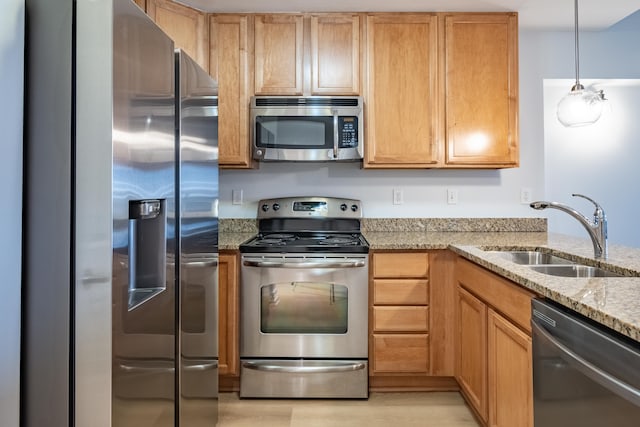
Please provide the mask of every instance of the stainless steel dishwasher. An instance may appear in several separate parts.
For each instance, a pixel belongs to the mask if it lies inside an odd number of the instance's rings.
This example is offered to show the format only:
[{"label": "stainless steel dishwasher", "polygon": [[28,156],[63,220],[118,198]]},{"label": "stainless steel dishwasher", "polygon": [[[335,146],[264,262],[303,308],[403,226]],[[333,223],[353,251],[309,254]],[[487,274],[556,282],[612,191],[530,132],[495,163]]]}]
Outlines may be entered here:
[{"label": "stainless steel dishwasher", "polygon": [[545,300],[534,300],[532,304],[534,402],[534,427],[596,427],[623,427],[640,425],[640,344],[591,321],[571,310]]}]

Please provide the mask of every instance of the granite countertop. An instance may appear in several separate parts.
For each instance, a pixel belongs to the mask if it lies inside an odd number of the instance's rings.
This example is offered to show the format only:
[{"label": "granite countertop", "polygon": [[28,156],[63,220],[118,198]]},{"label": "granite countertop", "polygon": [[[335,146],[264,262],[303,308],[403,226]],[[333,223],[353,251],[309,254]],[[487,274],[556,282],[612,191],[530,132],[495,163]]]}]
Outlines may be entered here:
[{"label": "granite countertop", "polygon": [[610,245],[608,259],[603,261],[593,258],[593,247],[590,240],[563,235],[538,232],[493,232],[489,233],[467,232],[369,232],[364,234],[370,244],[371,250],[415,250],[448,249],[520,285],[576,311],[635,340],[640,342],[640,277],[572,278],[559,277],[536,272],[523,265],[517,264],[490,250],[540,250],[558,254],[583,264],[598,266],[629,276],[640,276],[640,249]]},{"label": "granite countertop", "polygon": [[[448,249],[520,285],[576,311],[635,340],[640,342],[640,278],[630,276],[640,276],[640,249],[614,245],[609,245],[609,256],[607,260],[596,260],[593,256],[593,248],[591,240],[546,232],[546,224],[528,219],[451,220],[447,219],[373,220],[363,221],[363,233],[373,251],[396,250],[429,250]],[[533,271],[529,267],[512,262],[490,250],[539,250],[555,253],[583,264],[602,267],[630,277],[582,278],[568,278],[548,275]],[[219,242],[220,250],[238,250],[240,244],[256,234],[255,220],[227,220],[221,230]]]}]

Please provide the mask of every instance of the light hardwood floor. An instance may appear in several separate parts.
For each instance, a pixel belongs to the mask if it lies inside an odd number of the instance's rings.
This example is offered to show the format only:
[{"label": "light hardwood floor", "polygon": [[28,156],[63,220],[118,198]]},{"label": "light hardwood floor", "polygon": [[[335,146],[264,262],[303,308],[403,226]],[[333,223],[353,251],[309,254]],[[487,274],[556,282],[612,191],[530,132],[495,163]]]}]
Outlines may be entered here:
[{"label": "light hardwood floor", "polygon": [[479,427],[477,423],[458,392],[412,392],[410,393],[371,393],[368,400],[331,400],[239,399],[237,393],[220,393],[218,427],[238,427],[245,426],[268,427],[409,427],[417,426],[424,427]]}]

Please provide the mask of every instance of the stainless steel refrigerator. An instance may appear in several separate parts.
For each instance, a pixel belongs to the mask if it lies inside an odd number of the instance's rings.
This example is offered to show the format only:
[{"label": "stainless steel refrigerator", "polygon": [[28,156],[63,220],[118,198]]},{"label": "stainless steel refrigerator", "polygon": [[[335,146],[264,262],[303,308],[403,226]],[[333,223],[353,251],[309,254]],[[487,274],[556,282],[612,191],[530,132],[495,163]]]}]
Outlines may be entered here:
[{"label": "stainless steel refrigerator", "polygon": [[27,21],[25,119],[24,287],[21,383],[21,423],[26,426],[210,426],[216,424],[218,387],[217,304],[218,221],[217,86],[185,53],[175,50],[173,42],[130,0],[26,0]]}]

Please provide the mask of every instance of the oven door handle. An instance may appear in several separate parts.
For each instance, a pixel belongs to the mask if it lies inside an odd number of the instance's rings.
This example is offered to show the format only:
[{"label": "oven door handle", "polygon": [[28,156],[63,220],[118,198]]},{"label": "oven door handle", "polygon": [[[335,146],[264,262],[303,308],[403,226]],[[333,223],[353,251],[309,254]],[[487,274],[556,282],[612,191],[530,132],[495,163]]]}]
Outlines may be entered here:
[{"label": "oven door handle", "polygon": [[362,370],[366,368],[366,364],[362,362],[336,365],[316,366],[285,366],[274,364],[270,362],[250,362],[246,361],[241,363],[244,368],[253,370],[283,373],[293,373],[297,374],[312,373],[335,373]]},{"label": "oven door handle", "polygon": [[366,266],[364,260],[360,260],[344,262],[297,262],[293,263],[285,262],[261,261],[247,260],[243,260],[243,266],[256,267],[279,268],[357,268]]},{"label": "oven door handle", "polygon": [[637,406],[640,406],[640,391],[630,385],[608,373],[586,360],[556,339],[555,337],[534,321],[531,321],[532,333],[536,334],[559,352],[562,358],[586,376],[617,395],[622,397]]}]

